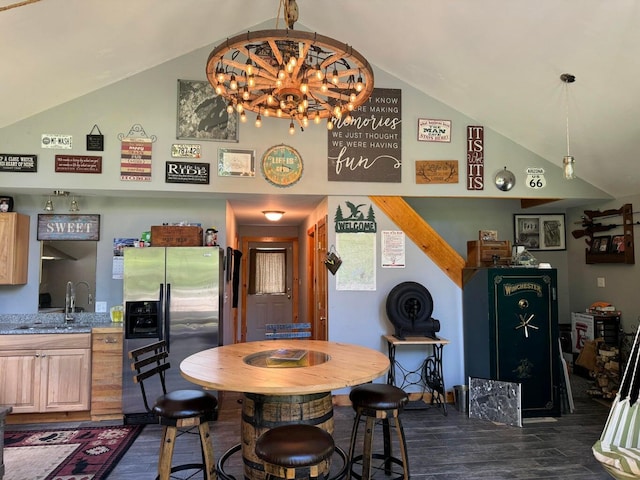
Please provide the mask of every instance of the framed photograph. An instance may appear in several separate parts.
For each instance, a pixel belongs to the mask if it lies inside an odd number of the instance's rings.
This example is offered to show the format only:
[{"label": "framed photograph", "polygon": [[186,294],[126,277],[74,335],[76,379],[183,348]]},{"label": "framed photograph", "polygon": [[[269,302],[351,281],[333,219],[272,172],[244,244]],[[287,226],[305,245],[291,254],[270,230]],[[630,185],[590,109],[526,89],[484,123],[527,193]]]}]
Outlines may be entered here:
[{"label": "framed photograph", "polygon": [[614,235],[611,239],[610,252],[608,253],[612,253],[616,254],[620,253],[624,253],[625,250],[624,235]]},{"label": "framed photograph", "polygon": [[238,142],[238,112],[228,114],[225,100],[216,94],[212,86],[206,81],[178,80],[177,107],[177,125],[176,138],[185,140]]},{"label": "framed photograph", "polygon": [[520,245],[524,245],[527,250],[566,250],[565,225],[565,214],[544,214],[526,215],[514,214],[514,242]]},{"label": "framed photograph", "polygon": [[497,241],[498,239],[498,231],[496,230],[480,230],[479,233],[479,240],[482,241]]},{"label": "framed photograph", "polygon": [[603,237],[598,237],[599,241],[599,249],[598,253],[608,253],[609,251],[609,246],[611,242],[611,236],[601,236]]},{"label": "framed photograph", "polygon": [[0,196],[0,213],[11,212],[13,212],[14,204],[13,197],[7,196]]},{"label": "framed photograph", "polygon": [[246,150],[219,148],[218,151],[218,176],[230,176],[255,177],[255,150]]},{"label": "framed photograph", "polygon": [[589,253],[594,254],[600,253],[600,240],[599,236],[592,239],[592,241]]}]

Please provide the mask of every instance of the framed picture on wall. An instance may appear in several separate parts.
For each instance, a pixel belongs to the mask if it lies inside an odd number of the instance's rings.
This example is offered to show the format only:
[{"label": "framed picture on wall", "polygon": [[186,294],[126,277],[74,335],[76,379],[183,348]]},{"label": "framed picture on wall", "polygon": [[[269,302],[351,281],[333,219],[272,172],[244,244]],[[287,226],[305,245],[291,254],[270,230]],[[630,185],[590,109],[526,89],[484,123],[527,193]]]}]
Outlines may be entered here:
[{"label": "framed picture on wall", "polygon": [[238,142],[238,114],[235,110],[231,113],[227,113],[227,105],[223,98],[217,95],[208,81],[178,80],[177,107],[177,125],[176,138],[184,140],[196,140],[234,142]]},{"label": "framed picture on wall", "polygon": [[524,245],[527,250],[566,250],[565,227],[565,214],[544,214],[526,215],[514,214],[514,242],[520,245]]},{"label": "framed picture on wall", "polygon": [[0,196],[0,213],[11,212],[13,211],[14,205],[13,201],[13,197],[7,196]]}]

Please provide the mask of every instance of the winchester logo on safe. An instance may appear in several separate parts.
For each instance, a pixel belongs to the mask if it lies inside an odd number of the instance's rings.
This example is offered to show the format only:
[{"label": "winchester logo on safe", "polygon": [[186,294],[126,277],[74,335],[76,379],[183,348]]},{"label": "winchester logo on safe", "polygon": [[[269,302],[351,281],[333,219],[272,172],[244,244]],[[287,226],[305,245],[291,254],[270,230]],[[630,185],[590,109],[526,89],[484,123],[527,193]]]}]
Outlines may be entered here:
[{"label": "winchester logo on safe", "polygon": [[100,214],[74,214],[70,215],[58,214],[38,214],[38,219],[37,240],[77,240],[98,241],[100,238]]}]

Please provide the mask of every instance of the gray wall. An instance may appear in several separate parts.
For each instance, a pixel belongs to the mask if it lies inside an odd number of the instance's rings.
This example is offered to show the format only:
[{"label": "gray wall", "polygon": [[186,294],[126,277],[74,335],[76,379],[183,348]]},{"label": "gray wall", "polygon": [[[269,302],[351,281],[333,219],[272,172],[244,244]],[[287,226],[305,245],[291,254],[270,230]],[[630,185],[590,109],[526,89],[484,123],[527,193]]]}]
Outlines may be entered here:
[{"label": "gray wall", "polygon": [[[0,173],[0,193],[16,195],[16,210],[32,216],[28,286],[0,286],[0,313],[29,313],[37,310],[39,246],[35,239],[36,221],[48,192],[58,188],[81,193],[82,213],[101,214],[101,238],[98,244],[96,299],[112,305],[121,303],[121,281],[111,279],[113,237],[136,237],[151,226],[167,222],[191,221],[220,226],[219,244],[235,246],[239,228],[230,217],[225,198],[229,193],[282,195],[313,194],[328,195],[326,211],[314,212],[314,218],[328,212],[330,239],[334,242],[333,215],[339,203],[361,197],[368,204],[367,195],[403,195],[461,255],[466,256],[466,241],[476,239],[479,228],[497,228],[502,239],[512,239],[512,215],[519,212],[519,197],[535,197],[587,199],[595,206],[611,197],[579,180],[564,182],[559,168],[485,127],[485,189],[478,191],[467,191],[464,180],[466,152],[466,125],[482,125],[481,120],[469,118],[376,68],[376,87],[402,89],[402,181],[395,184],[327,182],[327,134],[324,126],[311,126],[291,137],[287,131],[288,122],[267,119],[261,129],[255,129],[251,113],[248,122],[240,125],[239,143],[177,141],[175,137],[177,79],[204,80],[204,64],[212,47],[208,46],[0,130],[1,153],[38,154],[38,173]],[[462,381],[461,291],[413,245],[407,241],[407,268],[399,270],[379,270],[375,292],[337,292],[330,277],[329,318],[330,337],[383,349],[381,335],[391,330],[383,312],[387,292],[398,282],[411,279],[422,282],[431,290],[437,304],[434,314],[443,321],[443,335],[452,341],[445,351],[445,375],[448,386]],[[558,268],[562,319],[567,319],[569,312],[601,298],[602,291],[591,292],[593,272],[607,271],[607,290],[616,284],[620,288],[608,298],[635,318],[638,313],[631,296],[635,266],[585,266],[579,248],[567,233],[568,252],[542,253],[538,258]],[[266,149],[283,142],[299,150],[305,162],[303,179],[289,188],[276,188],[265,182],[259,171],[254,179],[219,177],[215,174],[219,148],[255,149],[257,163]],[[157,137],[153,145],[153,176],[151,182],[122,182],[119,177],[120,135],[126,136],[133,125],[142,125],[147,135]],[[212,164],[211,184],[202,186],[164,183],[164,166],[173,143],[202,143],[202,161]],[[54,173],[54,154],[86,154],[83,141],[95,123],[105,135],[102,175]],[[419,185],[415,183],[415,160],[452,159],[459,161],[460,183],[452,185]],[[452,119],[452,143],[417,142],[417,118]],[[40,134],[55,133],[74,135],[74,150],[62,151],[40,149]],[[509,192],[501,192],[493,186],[493,176],[506,166],[517,175],[517,185]],[[526,167],[544,167],[548,187],[531,191],[524,181]],[[381,229],[397,229],[380,211],[376,213]],[[416,361],[422,353],[413,351],[407,361]],[[533,212],[554,212],[553,204]],[[305,227],[297,230],[302,239]],[[571,213],[577,219],[579,210]]]}]

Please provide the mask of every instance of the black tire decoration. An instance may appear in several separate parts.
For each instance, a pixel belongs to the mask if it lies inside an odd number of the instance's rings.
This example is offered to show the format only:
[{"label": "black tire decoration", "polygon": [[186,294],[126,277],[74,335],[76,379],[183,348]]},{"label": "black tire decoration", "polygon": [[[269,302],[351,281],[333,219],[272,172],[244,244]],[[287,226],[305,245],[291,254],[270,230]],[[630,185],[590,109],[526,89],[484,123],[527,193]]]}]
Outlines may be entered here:
[{"label": "black tire decoration", "polygon": [[416,282],[409,281],[398,284],[389,292],[386,302],[386,312],[389,319],[394,326],[396,330],[395,336],[402,339],[406,334],[423,335],[435,338],[435,332],[439,331],[440,327],[439,321],[431,318],[433,310],[433,300],[429,291],[422,285]]}]

